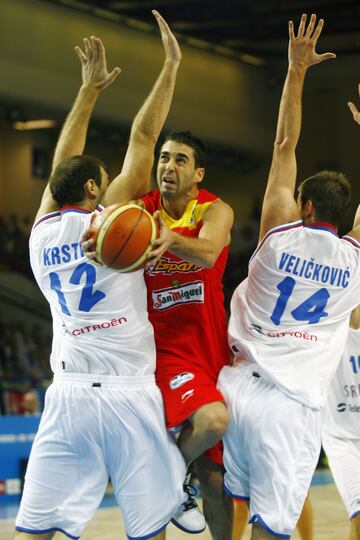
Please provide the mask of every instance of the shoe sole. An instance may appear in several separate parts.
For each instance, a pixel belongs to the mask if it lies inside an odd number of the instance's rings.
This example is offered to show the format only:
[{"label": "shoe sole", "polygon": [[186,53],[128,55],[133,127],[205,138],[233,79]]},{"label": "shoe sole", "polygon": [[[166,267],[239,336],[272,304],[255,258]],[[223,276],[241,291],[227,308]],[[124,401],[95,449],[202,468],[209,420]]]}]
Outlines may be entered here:
[{"label": "shoe sole", "polygon": [[206,528],[206,525],[200,530],[195,531],[187,529],[179,524],[173,517],[171,520],[171,521],[178,529],[189,534],[199,534],[203,532]]}]

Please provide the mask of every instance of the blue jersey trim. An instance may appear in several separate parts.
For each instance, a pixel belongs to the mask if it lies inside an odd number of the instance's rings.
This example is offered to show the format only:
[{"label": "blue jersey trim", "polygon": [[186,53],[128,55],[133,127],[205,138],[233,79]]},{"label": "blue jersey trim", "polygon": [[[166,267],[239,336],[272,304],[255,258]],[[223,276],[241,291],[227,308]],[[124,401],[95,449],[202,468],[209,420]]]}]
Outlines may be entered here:
[{"label": "blue jersey trim", "polygon": [[79,536],[75,536],[71,535],[64,530],[60,528],[56,527],[43,530],[35,530],[24,528],[25,527],[16,526],[15,529],[20,532],[24,532],[30,534],[36,535],[45,534],[52,532],[60,532],[64,534],[68,537],[73,540],[77,540],[81,537]]},{"label": "blue jersey trim", "polygon": [[88,214],[92,213],[88,210],[77,207],[73,207],[67,206],[65,207],[64,207],[60,210],[61,214],[61,215],[72,212],[73,213],[77,213]]},{"label": "blue jersey trim", "polygon": [[360,510],[357,511],[353,514],[350,516],[350,520],[351,520],[360,514]]},{"label": "blue jersey trim", "polygon": [[229,490],[225,484],[223,488],[225,492],[226,493],[232,498],[236,500],[240,500],[242,501],[249,502],[250,501],[250,497],[246,496],[238,495],[236,495]]},{"label": "blue jersey trim", "polygon": [[348,236],[344,236],[340,239],[345,240],[350,243],[355,247],[360,249],[360,244],[353,238]]},{"label": "blue jersey trim", "polygon": [[326,226],[327,225],[314,224],[310,224],[308,225],[304,225],[304,227],[313,229],[322,230],[329,232],[335,236],[338,237],[338,235],[336,231],[330,227]]},{"label": "blue jersey trim", "polygon": [[251,524],[257,521],[268,533],[278,538],[290,539],[291,535],[283,534],[274,532],[271,528],[269,528],[260,516],[259,514],[254,514],[249,521],[250,525]]},{"label": "blue jersey trim", "polygon": [[60,217],[61,215],[60,211],[54,211],[56,212],[52,212],[43,216],[36,221],[34,222],[33,229],[38,225],[43,222],[49,219],[56,217]]},{"label": "blue jersey trim", "polygon": [[301,221],[295,221],[297,222],[293,222],[276,227],[273,228],[269,230],[261,241],[260,243],[251,257],[249,262],[253,259],[262,246],[269,236],[275,233],[282,232],[292,229],[298,228],[303,226],[303,222]]},{"label": "blue jersey trim", "polygon": [[135,537],[131,536],[128,535],[128,539],[131,540],[145,540],[154,536],[155,536],[165,529],[168,524],[168,522],[155,531],[144,536]]}]

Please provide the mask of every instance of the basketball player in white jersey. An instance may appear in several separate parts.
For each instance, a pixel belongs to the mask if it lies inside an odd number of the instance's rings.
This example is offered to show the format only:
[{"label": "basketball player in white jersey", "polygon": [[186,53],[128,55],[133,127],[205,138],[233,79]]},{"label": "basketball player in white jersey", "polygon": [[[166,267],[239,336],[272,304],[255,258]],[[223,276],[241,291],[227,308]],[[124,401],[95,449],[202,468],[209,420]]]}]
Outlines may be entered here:
[{"label": "basketball player in white jersey", "polygon": [[322,412],[322,444],[328,458],[330,467],[337,487],[346,507],[351,523],[349,540],[360,540],[360,306],[351,313],[350,328],[345,348],[339,365],[330,386],[326,403]]},{"label": "basketball player in white jersey", "polygon": [[262,208],[260,242],[250,262],[248,279],[238,287],[232,298],[228,340],[236,358],[234,367],[223,367],[219,380],[219,387],[228,403],[230,418],[229,427],[224,439],[225,486],[228,492],[249,502],[252,538],[257,540],[275,537],[290,538],[298,520],[318,458],[320,447],[320,408],[324,403],[329,382],[335,371],[345,344],[350,313],[360,300],[360,228],[356,228],[343,238],[338,237],[337,228],[350,203],[350,190],[348,182],[342,174],[324,171],[304,181],[300,186],[298,199],[294,197],[296,178],[296,161],[295,152],[301,128],[301,102],[304,79],[309,67],[336,56],[332,53],[318,54],[315,49],[324,22],[312,14],[308,26],[303,15],[296,35],[293,24],[289,22],[289,67],[282,95],[271,169]]},{"label": "basketball player in white jersey", "polygon": [[[89,117],[99,93],[115,79],[119,72],[118,68],[109,73],[106,66],[105,51],[100,39],[93,37],[84,40],[85,50],[77,49],[82,65],[83,84],[60,136],[54,158],[52,173],[41,202],[30,238],[30,258],[35,277],[51,308],[54,332],[51,365],[54,372],[54,382],[47,391],[43,416],[32,450],[27,471],[23,496],[16,522],[15,539],[51,539],[57,530],[70,539],[79,538],[87,522],[91,519],[102,499],[110,476],[116,499],[123,513],[127,535],[130,539],[157,537],[184,499],[182,486],[185,473],[185,465],[178,449],[166,432],[161,394],[155,383],[155,348],[153,330],[148,320],[145,284],[142,271],[121,275],[105,268],[94,266],[82,253],[80,239],[100,201],[108,205],[120,199],[126,200],[135,183],[140,195],[151,171],[155,143],[168,113],[181,55],[177,42],[163,19],[155,12],[165,49],[165,61],[157,82],[134,121],[122,172],[108,188],[108,178],[102,163],[95,158],[76,155],[82,153]],[[75,137],[67,137],[77,125],[80,117],[85,127]]]}]

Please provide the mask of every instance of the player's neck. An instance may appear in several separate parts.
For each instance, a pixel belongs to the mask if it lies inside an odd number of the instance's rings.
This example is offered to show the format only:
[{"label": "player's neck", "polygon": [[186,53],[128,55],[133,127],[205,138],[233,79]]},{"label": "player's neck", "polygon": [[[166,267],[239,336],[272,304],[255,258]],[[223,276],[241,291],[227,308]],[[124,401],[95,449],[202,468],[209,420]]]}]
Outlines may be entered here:
[{"label": "player's neck", "polygon": [[91,212],[93,212],[97,206],[97,202],[96,199],[84,199],[83,201],[69,205],[67,206],[73,206]]},{"label": "player's neck", "polygon": [[183,215],[186,209],[189,202],[197,198],[199,191],[195,185],[191,190],[185,194],[182,195],[178,198],[171,200],[162,198],[162,205],[166,212],[174,219],[180,219]]}]

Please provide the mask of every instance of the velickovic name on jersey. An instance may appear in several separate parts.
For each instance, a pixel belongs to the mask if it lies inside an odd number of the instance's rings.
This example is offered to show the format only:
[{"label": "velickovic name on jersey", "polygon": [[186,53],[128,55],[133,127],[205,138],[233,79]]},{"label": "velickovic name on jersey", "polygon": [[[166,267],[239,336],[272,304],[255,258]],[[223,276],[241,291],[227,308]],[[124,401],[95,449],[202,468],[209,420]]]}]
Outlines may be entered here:
[{"label": "velickovic name on jersey", "polygon": [[164,310],[179,304],[192,303],[204,303],[204,284],[201,280],[196,282],[188,283],[176,288],[168,288],[155,291],[152,292],[153,308],[156,310]]},{"label": "velickovic name on jersey", "polygon": [[309,260],[298,257],[289,253],[283,252],[280,257],[279,265],[279,269],[284,271],[290,274],[314,281],[332,285],[344,288],[348,287],[350,276],[350,272],[348,268],[344,269],[325,265],[316,262],[314,258],[309,259]]},{"label": "velickovic name on jersey", "polygon": [[84,254],[81,248],[81,244],[78,242],[68,244],[64,244],[60,246],[56,246],[48,248],[44,248],[42,253],[43,257],[43,262],[44,266],[57,265],[67,263],[84,257]]},{"label": "velickovic name on jersey", "polygon": [[201,267],[183,260],[179,261],[174,261],[166,257],[161,257],[154,265],[147,268],[146,270],[148,274],[161,273],[168,275],[174,272],[179,272],[183,273],[194,272],[201,270]]}]

